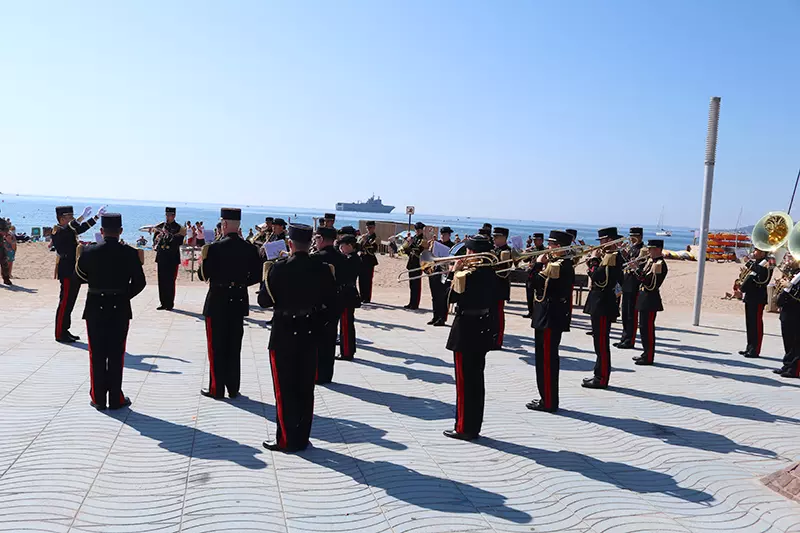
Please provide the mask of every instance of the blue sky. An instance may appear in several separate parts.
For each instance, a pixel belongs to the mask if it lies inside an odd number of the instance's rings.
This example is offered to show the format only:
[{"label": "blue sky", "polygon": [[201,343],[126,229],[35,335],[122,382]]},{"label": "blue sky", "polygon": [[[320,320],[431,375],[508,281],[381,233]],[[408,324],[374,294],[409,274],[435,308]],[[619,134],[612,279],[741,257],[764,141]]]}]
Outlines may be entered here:
[{"label": "blue sky", "polygon": [[562,221],[654,223],[664,203],[667,224],[695,226],[699,221],[708,102],[713,94],[723,97],[711,226],[734,226],[741,206],[749,223],[771,209],[786,209],[800,161],[800,46],[796,38],[800,4],[795,1],[363,1],[232,1],[44,2],[4,2],[0,22],[0,98],[4,103],[0,129],[0,192],[320,207],[377,194],[396,206],[416,205],[418,212]]}]

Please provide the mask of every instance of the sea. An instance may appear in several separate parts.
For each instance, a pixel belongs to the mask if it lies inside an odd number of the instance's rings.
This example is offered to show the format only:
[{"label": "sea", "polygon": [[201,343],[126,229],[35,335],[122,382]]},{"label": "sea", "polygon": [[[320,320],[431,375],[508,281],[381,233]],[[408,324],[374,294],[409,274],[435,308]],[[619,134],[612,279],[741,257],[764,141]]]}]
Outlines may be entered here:
[{"label": "sea", "polygon": [[[55,205],[73,205],[77,217],[85,206],[92,206],[94,214],[102,206],[106,205],[109,212],[122,213],[124,230],[123,239],[132,244],[139,235],[147,235],[137,229],[143,226],[156,224],[164,220],[164,206],[169,205],[177,208],[176,221],[180,223],[203,221],[205,229],[213,229],[219,219],[220,204],[182,203],[159,203],[148,201],[70,197],[56,197],[0,194],[0,216],[11,219],[18,233],[32,234],[32,228],[52,227],[55,223]],[[597,228],[615,225],[613,221],[603,225],[579,223],[573,220],[550,221],[492,218],[477,216],[451,216],[432,214],[415,214],[412,218],[412,223],[419,221],[436,226],[449,226],[461,237],[475,233],[486,222],[509,229],[512,236],[519,235],[524,241],[535,232],[547,233],[552,229],[574,228],[578,230],[578,238],[590,243],[597,237]],[[270,206],[240,205],[225,205],[242,209],[242,232],[247,235],[248,229],[264,222],[266,216],[281,217],[288,221],[313,225],[313,217],[320,217],[326,212],[335,212],[331,209]],[[357,228],[359,220],[375,220],[408,223],[408,217],[403,210],[389,214],[336,211],[336,227],[351,225]],[[682,227],[669,227],[672,237],[663,237],[666,249],[678,251],[693,243],[695,233],[693,229]],[[661,228],[639,224],[644,227],[645,239],[656,238],[655,233]],[[617,225],[621,234],[627,235],[628,227]]]}]

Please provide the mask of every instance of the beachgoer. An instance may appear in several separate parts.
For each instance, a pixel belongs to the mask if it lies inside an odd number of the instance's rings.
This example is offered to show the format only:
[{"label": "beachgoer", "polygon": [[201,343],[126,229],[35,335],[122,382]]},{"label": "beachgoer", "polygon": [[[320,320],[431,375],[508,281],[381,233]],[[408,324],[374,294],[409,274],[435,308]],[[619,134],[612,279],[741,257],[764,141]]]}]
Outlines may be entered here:
[{"label": "beachgoer", "polygon": [[[0,277],[2,275],[3,283],[7,285],[12,285],[10,278],[10,274],[8,266],[7,251],[6,246],[0,246]],[[5,242],[6,233],[8,232],[9,228],[7,220],[4,218],[0,217],[0,238]]]},{"label": "beachgoer", "polygon": [[195,231],[192,225],[191,221],[187,221],[185,226],[186,236],[185,241],[188,246],[195,246]]},{"label": "beachgoer", "polygon": [[195,243],[197,247],[201,247],[206,244],[205,239],[203,221],[198,221],[196,225],[195,234]]},{"label": "beachgoer", "polygon": [[227,388],[230,399],[239,396],[241,377],[241,349],[244,330],[244,317],[249,314],[248,287],[259,282],[262,276],[262,264],[257,250],[240,237],[241,208],[221,208],[223,238],[203,247],[202,260],[197,274],[201,281],[209,281],[209,286],[203,310],[206,325],[209,365],[209,387],[200,391],[202,395],[216,399],[223,399]]},{"label": "beachgoer", "polygon": [[6,255],[8,264],[8,278],[10,279],[13,275],[13,266],[17,247],[16,226],[11,225],[8,232],[6,233],[2,243],[6,251]]},{"label": "beachgoer", "polygon": [[86,320],[90,361],[90,405],[98,410],[117,409],[130,405],[131,401],[122,391],[125,346],[132,314],[130,300],[140,293],[147,285],[139,254],[136,250],[121,243],[119,237],[122,231],[122,216],[115,212],[102,215],[101,224],[102,243],[87,247],[78,260],[76,270],[77,276],[89,285],[83,316]]}]

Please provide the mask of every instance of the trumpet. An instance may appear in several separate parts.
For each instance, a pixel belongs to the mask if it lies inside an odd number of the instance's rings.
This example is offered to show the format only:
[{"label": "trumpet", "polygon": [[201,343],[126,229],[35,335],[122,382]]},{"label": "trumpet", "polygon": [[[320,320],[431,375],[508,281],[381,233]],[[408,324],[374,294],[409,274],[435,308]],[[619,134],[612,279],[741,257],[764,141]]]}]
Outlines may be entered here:
[{"label": "trumpet", "polygon": [[425,272],[433,268],[448,263],[455,263],[459,261],[463,261],[465,266],[471,268],[476,268],[480,266],[493,266],[498,263],[495,255],[489,252],[478,253],[461,256],[451,256],[436,258],[428,251],[424,251],[420,257],[420,267],[415,268],[403,271],[398,275],[397,282],[406,281],[443,274],[441,272],[435,271]]},{"label": "trumpet", "polygon": [[626,262],[623,266],[623,273],[630,274],[635,272],[641,264],[645,262],[650,258],[649,255],[641,255],[636,258]]},{"label": "trumpet", "polygon": [[572,259],[576,259],[582,256],[590,253],[597,249],[621,243],[628,239],[623,237],[603,244],[593,246],[583,245],[573,245],[549,249],[539,250],[528,252],[519,252],[512,250],[510,259],[499,261],[495,264],[511,263],[511,266],[497,271],[499,273],[514,270],[519,262],[537,257],[543,255],[555,254],[563,252]]}]

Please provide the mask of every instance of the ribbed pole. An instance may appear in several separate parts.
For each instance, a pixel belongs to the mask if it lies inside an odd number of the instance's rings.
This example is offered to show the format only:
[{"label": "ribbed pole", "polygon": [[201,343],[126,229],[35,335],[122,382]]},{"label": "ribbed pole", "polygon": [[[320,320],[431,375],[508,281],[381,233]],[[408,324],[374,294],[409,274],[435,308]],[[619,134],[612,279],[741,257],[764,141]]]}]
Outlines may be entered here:
[{"label": "ribbed pole", "polygon": [[698,327],[700,318],[706,259],[713,185],[720,105],[721,97],[712,97],[710,102],[706,145],[703,202],[700,227],[700,245],[697,258],[698,264],[696,287],[694,303],[693,325]]}]

